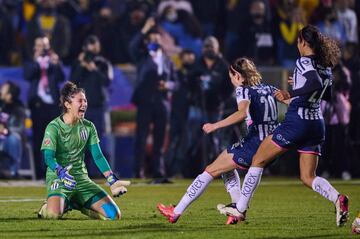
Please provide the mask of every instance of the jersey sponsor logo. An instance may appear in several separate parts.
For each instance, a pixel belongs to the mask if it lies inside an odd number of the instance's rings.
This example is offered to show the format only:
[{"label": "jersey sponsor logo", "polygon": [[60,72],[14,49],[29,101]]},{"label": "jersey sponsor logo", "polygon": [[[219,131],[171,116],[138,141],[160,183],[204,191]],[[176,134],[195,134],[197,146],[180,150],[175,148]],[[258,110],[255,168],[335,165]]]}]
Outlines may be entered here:
[{"label": "jersey sponsor logo", "polygon": [[47,146],[51,145],[51,139],[49,138],[47,138],[45,139],[43,144],[45,145],[43,146]]},{"label": "jersey sponsor logo", "polygon": [[240,157],[238,157],[237,160],[238,164],[245,165],[247,165],[246,161],[244,161],[246,160]]},{"label": "jersey sponsor logo", "polygon": [[277,140],[282,142],[287,145],[290,144],[290,141],[286,140],[281,134],[277,134],[276,137]]},{"label": "jersey sponsor logo", "polygon": [[80,134],[80,138],[84,141],[86,141],[88,137],[88,134],[86,130],[84,129],[82,129],[79,134]]}]

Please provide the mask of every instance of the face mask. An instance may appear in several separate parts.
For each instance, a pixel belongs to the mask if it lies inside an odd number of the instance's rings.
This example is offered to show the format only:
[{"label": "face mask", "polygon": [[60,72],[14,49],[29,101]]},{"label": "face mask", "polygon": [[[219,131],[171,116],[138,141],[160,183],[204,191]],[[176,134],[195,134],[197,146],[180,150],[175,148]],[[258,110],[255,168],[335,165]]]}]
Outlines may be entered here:
[{"label": "face mask", "polygon": [[260,13],[255,13],[251,15],[253,19],[263,19],[264,17],[264,15]]},{"label": "face mask", "polygon": [[336,17],[330,17],[329,20],[332,24],[333,23],[337,20]]},{"label": "face mask", "polygon": [[160,47],[161,46],[157,43],[152,42],[148,44],[147,47],[148,51],[157,51]]},{"label": "face mask", "polygon": [[185,68],[189,68],[194,64],[188,63],[184,63],[181,65]]},{"label": "face mask", "polygon": [[209,59],[212,60],[216,59],[217,55],[213,50],[207,50],[205,51],[204,51],[203,55],[204,57]]}]

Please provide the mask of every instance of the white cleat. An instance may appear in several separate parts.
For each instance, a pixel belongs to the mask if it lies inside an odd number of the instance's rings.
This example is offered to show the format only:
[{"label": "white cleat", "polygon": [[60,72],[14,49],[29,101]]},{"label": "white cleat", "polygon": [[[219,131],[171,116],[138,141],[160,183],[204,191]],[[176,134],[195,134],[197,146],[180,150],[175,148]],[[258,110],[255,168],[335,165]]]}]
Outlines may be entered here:
[{"label": "white cleat", "polygon": [[44,218],[44,214],[43,216],[45,210],[46,210],[47,205],[47,201],[44,201],[44,202],[40,208],[37,214],[38,218]]},{"label": "white cleat", "polygon": [[226,205],[222,204],[218,204],[217,207],[217,209],[220,213],[221,214],[228,216],[230,216],[234,217],[239,221],[245,221],[246,215],[246,211],[244,212],[243,213],[238,211],[236,207],[232,204]]}]

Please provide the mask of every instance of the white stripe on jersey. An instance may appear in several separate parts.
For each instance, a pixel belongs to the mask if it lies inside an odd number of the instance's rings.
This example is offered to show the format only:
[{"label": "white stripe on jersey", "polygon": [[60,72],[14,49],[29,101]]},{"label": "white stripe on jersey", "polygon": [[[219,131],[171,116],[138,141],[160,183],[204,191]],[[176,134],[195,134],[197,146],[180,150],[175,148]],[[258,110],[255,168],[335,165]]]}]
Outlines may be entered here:
[{"label": "white stripe on jersey", "polygon": [[237,87],[236,90],[236,97],[237,103],[238,103],[243,100],[247,100],[250,101],[250,97],[251,97],[249,94],[249,89],[247,88],[241,87]]},{"label": "white stripe on jersey", "polygon": [[276,127],[277,125],[260,124],[258,126],[257,124],[258,135],[259,133],[259,138],[261,141],[265,139],[268,135],[272,134],[272,133]]},{"label": "white stripe on jersey", "polygon": [[322,113],[320,109],[311,109],[300,107],[298,109],[298,114],[301,119],[310,120],[316,120],[323,119]]},{"label": "white stripe on jersey", "polygon": [[264,138],[263,125],[259,124],[261,125],[258,125],[258,129],[260,141],[261,140],[265,139]]},{"label": "white stripe on jersey", "polygon": [[293,90],[301,88],[305,85],[306,79],[303,75],[307,72],[311,71],[315,71],[315,69],[312,63],[312,62],[311,58],[307,57],[302,57],[296,60],[296,67],[293,74],[294,83],[293,86]]}]

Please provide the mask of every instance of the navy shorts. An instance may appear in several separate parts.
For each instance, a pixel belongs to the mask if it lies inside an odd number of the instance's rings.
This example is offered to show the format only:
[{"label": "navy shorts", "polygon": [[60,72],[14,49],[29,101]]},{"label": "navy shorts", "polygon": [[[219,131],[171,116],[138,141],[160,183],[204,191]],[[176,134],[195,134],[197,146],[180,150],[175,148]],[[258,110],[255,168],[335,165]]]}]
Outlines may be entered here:
[{"label": "navy shorts", "polygon": [[313,154],[320,155],[321,145],[325,139],[325,125],[323,119],[313,120],[306,120],[300,119],[300,117],[296,115],[290,116],[292,115],[287,114],[284,121],[274,130],[272,140],[276,145],[282,148],[288,149],[292,147],[296,148],[298,152],[303,153],[308,153]]},{"label": "navy shorts", "polygon": [[227,148],[227,153],[235,155],[233,157],[233,161],[242,169],[248,169],[251,165],[253,156],[254,156],[261,142],[258,135],[256,134],[248,134],[247,136],[238,142],[232,145]]}]

